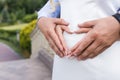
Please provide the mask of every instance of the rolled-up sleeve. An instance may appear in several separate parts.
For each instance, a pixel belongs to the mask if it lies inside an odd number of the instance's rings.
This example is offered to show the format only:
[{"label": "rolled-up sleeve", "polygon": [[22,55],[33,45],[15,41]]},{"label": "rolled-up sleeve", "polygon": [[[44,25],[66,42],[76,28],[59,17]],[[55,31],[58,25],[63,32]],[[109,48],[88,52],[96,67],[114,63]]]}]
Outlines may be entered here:
[{"label": "rolled-up sleeve", "polygon": [[49,0],[46,4],[45,4],[43,8],[41,8],[38,12],[38,19],[41,17],[53,17],[54,18],[59,17],[60,13],[60,7],[59,0],[54,0],[55,7],[54,5],[55,9],[56,10],[53,10],[51,4]]}]

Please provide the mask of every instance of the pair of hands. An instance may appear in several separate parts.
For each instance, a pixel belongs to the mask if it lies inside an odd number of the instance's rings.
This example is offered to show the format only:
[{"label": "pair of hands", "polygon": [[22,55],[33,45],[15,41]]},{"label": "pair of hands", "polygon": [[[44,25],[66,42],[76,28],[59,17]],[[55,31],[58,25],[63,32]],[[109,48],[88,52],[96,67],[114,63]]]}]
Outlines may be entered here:
[{"label": "pair of hands", "polygon": [[[38,21],[38,25],[40,29],[45,36],[53,50],[61,57],[67,56],[68,53],[72,58],[72,56],[77,57],[78,60],[84,60],[89,58],[93,58],[98,55],[109,47],[116,41],[119,39],[120,25],[114,17],[110,16],[111,17],[102,18],[97,20],[91,21],[86,22],[82,24],[80,24],[77,26],[81,28],[77,31],[73,32],[71,32],[67,26],[70,24],[66,22],[62,19],[56,18],[46,18],[44,17],[42,18]],[[79,41],[71,50],[67,49],[66,44],[65,42],[62,33],[65,31],[71,34],[74,33],[78,34],[83,33],[87,33],[83,40]]]}]

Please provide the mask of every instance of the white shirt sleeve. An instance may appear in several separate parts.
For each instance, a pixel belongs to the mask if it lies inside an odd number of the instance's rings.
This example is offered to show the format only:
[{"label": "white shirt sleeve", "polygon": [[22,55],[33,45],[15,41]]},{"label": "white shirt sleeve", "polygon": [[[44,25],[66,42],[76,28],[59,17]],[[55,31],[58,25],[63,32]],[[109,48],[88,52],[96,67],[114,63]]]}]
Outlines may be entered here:
[{"label": "white shirt sleeve", "polygon": [[55,10],[53,11],[50,1],[47,2],[44,7],[39,10],[38,13],[38,19],[41,17],[55,17],[53,18],[59,17],[60,13],[60,7],[59,0],[54,0],[55,8]]}]

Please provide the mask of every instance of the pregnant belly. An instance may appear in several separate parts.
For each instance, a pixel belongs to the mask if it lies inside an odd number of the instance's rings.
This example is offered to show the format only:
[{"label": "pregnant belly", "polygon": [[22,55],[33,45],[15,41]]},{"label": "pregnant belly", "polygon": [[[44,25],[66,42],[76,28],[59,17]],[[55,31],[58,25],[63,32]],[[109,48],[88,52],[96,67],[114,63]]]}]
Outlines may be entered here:
[{"label": "pregnant belly", "polygon": [[71,48],[77,43],[83,39],[85,35],[86,34],[70,34],[66,32],[64,32],[63,35],[68,48],[70,49]]},{"label": "pregnant belly", "polygon": [[[94,71],[101,72],[101,71],[105,71],[105,74],[107,71],[107,74],[120,74],[120,41],[116,41],[113,45],[100,54],[94,58],[92,59],[88,59],[84,61],[78,61],[75,59],[67,59],[66,57],[61,59],[60,57],[59,60],[60,58],[59,62],[60,60],[64,65],[64,69],[67,64],[67,69],[68,69],[68,65],[69,65],[70,70],[68,70],[69,71],[72,69],[77,66],[79,68],[75,68],[80,70],[76,70],[75,73],[78,72],[79,74],[81,70],[79,69],[83,69],[79,67],[83,66],[88,70],[92,70],[90,69],[94,68]],[[75,44],[84,38],[85,34],[69,34],[65,32],[63,33],[65,34],[63,34],[68,47],[69,48],[73,47]],[[74,71],[73,69],[72,73]],[[113,70],[110,69],[115,69]],[[58,63],[58,61],[56,62]],[[71,69],[70,67],[71,65]]]}]

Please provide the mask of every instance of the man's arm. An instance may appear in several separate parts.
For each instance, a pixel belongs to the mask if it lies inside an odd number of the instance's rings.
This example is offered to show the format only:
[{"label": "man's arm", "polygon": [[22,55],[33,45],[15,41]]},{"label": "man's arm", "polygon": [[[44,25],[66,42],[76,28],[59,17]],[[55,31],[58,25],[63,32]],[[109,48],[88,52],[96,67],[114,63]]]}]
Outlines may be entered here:
[{"label": "man's arm", "polygon": [[53,11],[50,1],[47,2],[43,8],[38,11],[38,19],[41,17],[46,17],[55,18],[59,17],[60,13],[60,9],[59,0],[54,0],[55,10]]}]

